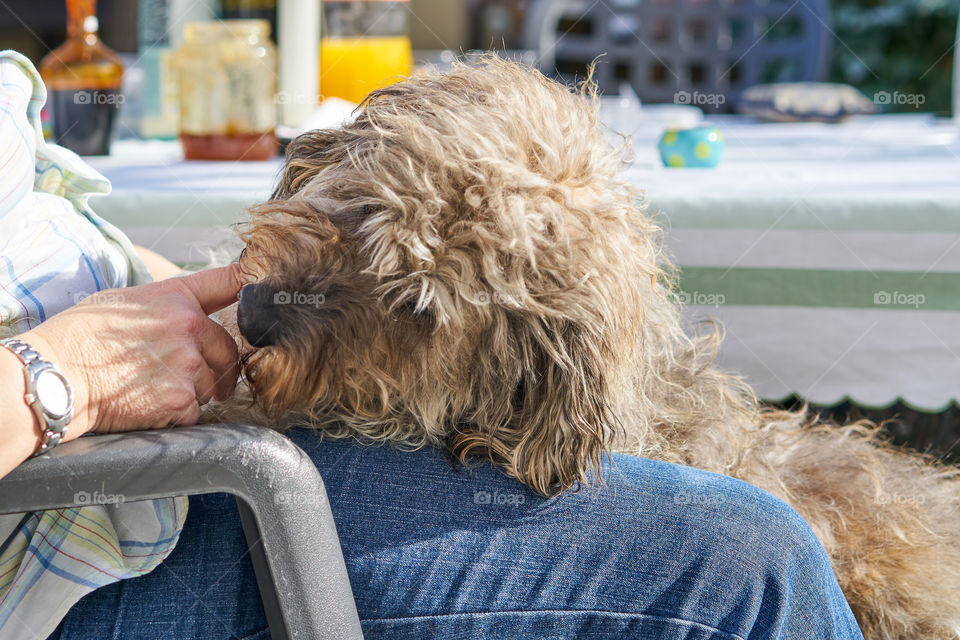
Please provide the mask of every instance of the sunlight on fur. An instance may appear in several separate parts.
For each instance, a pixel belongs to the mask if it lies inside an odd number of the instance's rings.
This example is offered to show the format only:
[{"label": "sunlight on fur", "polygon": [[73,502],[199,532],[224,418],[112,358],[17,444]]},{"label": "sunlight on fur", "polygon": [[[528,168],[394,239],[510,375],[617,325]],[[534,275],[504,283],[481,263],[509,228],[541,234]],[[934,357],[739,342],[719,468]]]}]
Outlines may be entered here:
[{"label": "sunlight on fur", "polygon": [[534,490],[545,495],[595,480],[600,457],[610,451],[634,453],[736,476],[770,491],[800,511],[822,541],[867,640],[960,638],[960,479],[955,468],[890,447],[869,423],[837,426],[811,424],[806,415],[763,408],[743,380],[712,365],[721,337],[712,326],[693,337],[682,331],[670,263],[661,251],[661,232],[639,205],[640,197],[618,173],[630,145],[614,149],[598,122],[594,87],[567,88],[528,68],[489,57],[445,75],[424,75],[376,92],[362,105],[354,122],[340,129],[312,131],[291,143],[284,173],[271,200],[253,208],[241,264],[252,280],[239,305],[240,328],[257,347],[245,355],[245,374],[259,410],[276,424],[311,422],[327,436],[386,442],[402,447],[442,446],[462,461],[483,455]]}]

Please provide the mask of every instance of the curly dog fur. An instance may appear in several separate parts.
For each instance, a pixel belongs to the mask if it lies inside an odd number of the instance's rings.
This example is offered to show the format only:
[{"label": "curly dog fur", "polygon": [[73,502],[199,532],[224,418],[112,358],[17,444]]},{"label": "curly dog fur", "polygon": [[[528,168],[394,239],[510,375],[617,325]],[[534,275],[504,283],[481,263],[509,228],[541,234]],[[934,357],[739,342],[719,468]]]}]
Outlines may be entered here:
[{"label": "curly dog fur", "polygon": [[653,457],[735,476],[768,490],[799,510],[821,540],[868,640],[956,638],[960,636],[960,483],[957,469],[890,447],[870,424],[814,425],[805,414],[763,408],[745,382],[711,364],[720,339],[716,329],[691,337],[681,327],[671,265],[661,249],[661,231],[644,213],[638,193],[618,175],[628,146],[612,149],[599,125],[592,86],[572,90],[518,65],[489,58],[445,75],[419,76],[371,94],[349,126],[305,134],[291,144],[282,178],[271,200],[253,208],[242,264],[254,284],[245,287],[239,306],[240,329],[255,347],[245,357],[245,374],[258,407],[277,420],[308,420],[328,435],[391,443],[403,447],[443,446],[463,461],[483,455],[537,492],[548,495],[589,481],[605,452],[618,451]]}]

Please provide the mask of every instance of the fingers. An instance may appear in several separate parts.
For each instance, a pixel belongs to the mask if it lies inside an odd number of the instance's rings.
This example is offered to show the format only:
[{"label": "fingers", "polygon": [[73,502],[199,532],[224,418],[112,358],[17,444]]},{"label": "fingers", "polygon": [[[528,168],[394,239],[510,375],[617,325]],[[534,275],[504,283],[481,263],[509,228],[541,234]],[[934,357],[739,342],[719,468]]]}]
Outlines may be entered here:
[{"label": "fingers", "polygon": [[214,395],[217,378],[216,374],[209,366],[202,366],[198,372],[194,384],[195,399],[201,407],[206,404],[214,397]]},{"label": "fingers", "polygon": [[174,426],[178,425],[185,426],[193,425],[197,423],[201,414],[200,403],[195,399],[188,407],[181,412],[179,416],[172,420],[165,423],[160,427]]},{"label": "fingers", "polygon": [[205,399],[202,405],[212,397],[218,400],[225,400],[231,395],[235,387],[239,374],[239,355],[235,341],[223,327],[206,317],[205,322],[198,337],[200,352],[207,366],[203,368],[210,372],[210,379],[202,381],[208,386],[198,386],[198,390],[203,389]]},{"label": "fingers", "polygon": [[201,271],[193,274],[177,278],[176,281],[190,292],[200,305],[206,315],[212,314],[236,301],[237,295],[242,284],[239,264],[234,263],[228,266]]},{"label": "fingers", "polygon": [[224,329],[208,318],[204,318],[205,324],[196,339],[202,362],[193,375],[193,394],[188,407],[179,418],[175,420],[175,424],[194,424],[198,419],[201,407],[207,404],[211,399],[224,400],[230,396],[234,389],[239,372],[238,354],[235,342]]}]

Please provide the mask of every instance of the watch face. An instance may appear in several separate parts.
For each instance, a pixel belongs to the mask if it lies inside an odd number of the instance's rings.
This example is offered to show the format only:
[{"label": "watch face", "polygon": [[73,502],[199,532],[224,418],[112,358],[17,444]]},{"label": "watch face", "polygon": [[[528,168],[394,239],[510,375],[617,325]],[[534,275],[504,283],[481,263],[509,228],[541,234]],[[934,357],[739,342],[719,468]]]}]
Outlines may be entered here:
[{"label": "watch face", "polygon": [[36,380],[36,393],[46,412],[58,418],[64,416],[70,408],[70,398],[66,383],[62,376],[56,372],[48,370],[40,373]]}]

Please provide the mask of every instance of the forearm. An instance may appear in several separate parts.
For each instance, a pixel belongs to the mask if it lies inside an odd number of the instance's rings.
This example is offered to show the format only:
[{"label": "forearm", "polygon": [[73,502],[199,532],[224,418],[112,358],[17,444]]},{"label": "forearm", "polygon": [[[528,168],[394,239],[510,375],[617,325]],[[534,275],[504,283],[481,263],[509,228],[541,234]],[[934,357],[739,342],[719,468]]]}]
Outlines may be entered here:
[{"label": "forearm", "polygon": [[[0,477],[4,476],[34,453],[39,447],[42,433],[39,420],[25,401],[26,382],[24,376],[24,364],[5,347],[0,347]],[[64,442],[73,439],[89,430],[87,391],[85,382],[69,361],[69,350],[62,343],[51,344],[56,341],[43,324],[34,330],[17,336],[36,350],[41,356],[59,367],[70,382],[74,395],[73,417],[64,434]]]},{"label": "forearm", "polygon": [[182,269],[172,262],[163,256],[151,250],[134,244],[134,248],[155,281],[160,281],[183,274]]},{"label": "forearm", "polygon": [[16,356],[4,348],[0,348],[0,424],[0,477],[4,476],[26,459],[37,449],[40,441],[40,429],[37,419],[24,400],[25,385],[23,373],[23,366]]},{"label": "forearm", "polygon": [[[67,441],[94,430],[104,433],[195,423],[202,404],[212,399],[223,400],[232,394],[239,372],[239,358],[234,338],[207,316],[234,302],[241,285],[241,273],[237,264],[166,281],[95,295],[52,317],[30,331],[17,336],[59,369],[73,390],[73,415],[62,440]],[[24,399],[26,385],[21,361],[4,347],[0,347],[0,478],[36,452],[41,440],[41,426]]]}]

